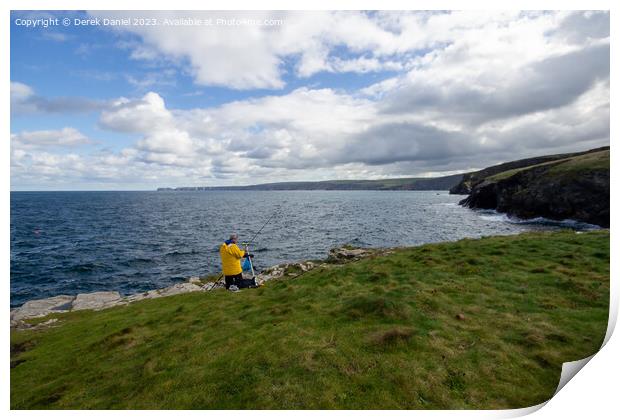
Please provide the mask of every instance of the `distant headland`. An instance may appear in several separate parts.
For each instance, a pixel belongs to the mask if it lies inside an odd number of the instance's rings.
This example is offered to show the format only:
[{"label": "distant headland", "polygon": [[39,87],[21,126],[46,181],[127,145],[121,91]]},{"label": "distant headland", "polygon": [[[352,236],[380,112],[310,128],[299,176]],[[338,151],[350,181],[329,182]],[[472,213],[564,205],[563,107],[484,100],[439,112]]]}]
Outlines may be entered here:
[{"label": "distant headland", "polygon": [[278,190],[282,191],[287,190],[417,190],[421,191],[444,190],[448,190],[458,184],[462,179],[464,174],[460,174],[438,177],[399,178],[374,180],[338,180],[299,182],[280,182],[241,186],[220,186],[212,187],[202,186],[194,187],[158,188],[157,191],[202,191],[225,190]]}]

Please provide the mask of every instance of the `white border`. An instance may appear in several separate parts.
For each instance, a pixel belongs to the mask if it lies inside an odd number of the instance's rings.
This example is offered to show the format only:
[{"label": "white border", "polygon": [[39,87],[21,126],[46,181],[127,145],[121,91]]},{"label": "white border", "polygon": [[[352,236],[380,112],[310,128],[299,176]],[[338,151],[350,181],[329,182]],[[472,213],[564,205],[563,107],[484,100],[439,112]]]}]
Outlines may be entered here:
[{"label": "white border", "polygon": [[[3,239],[2,246],[4,257],[1,262],[4,282],[3,304],[8,312],[9,305],[10,249],[9,241],[10,163],[9,135],[10,131],[9,99],[9,28],[10,10],[74,10],[89,9],[112,10],[209,10],[362,10],[366,9],[399,10],[413,9],[424,10],[454,9],[487,10],[516,9],[532,10],[551,9],[558,10],[589,9],[610,10],[612,39],[616,33],[618,8],[610,1],[591,0],[587,1],[567,0],[533,0],[505,3],[478,0],[465,2],[453,0],[425,1],[356,0],[352,1],[304,0],[300,1],[264,0],[259,3],[246,0],[220,0],[207,2],[191,0],[177,0],[173,2],[155,1],[128,4],[127,0],[62,0],[51,2],[28,0],[6,0],[0,3],[4,20],[1,26],[0,41],[2,58],[0,91],[5,105],[0,119],[4,139],[0,155],[3,174],[1,180],[3,188],[2,202],[0,206],[4,222],[0,227]],[[620,371],[618,357],[620,350],[619,339],[610,334],[617,318],[618,299],[617,268],[616,255],[617,241],[613,235],[611,242],[612,252],[612,285],[610,319],[607,344],[563,389],[546,404],[528,409],[499,411],[337,411],[317,413],[313,411],[255,411],[233,412],[211,411],[188,411],[176,414],[170,411],[124,411],[120,412],[100,411],[9,411],[12,418],[45,418],[54,419],[81,418],[86,415],[94,419],[106,419],[112,416],[139,418],[166,418],[172,415],[180,415],[190,418],[203,418],[207,416],[214,416],[219,419],[235,419],[241,417],[251,417],[265,419],[296,417],[309,419],[318,415],[332,417],[351,416],[376,419],[377,416],[429,418],[500,418],[520,416],[534,411],[530,418],[542,419],[559,418],[608,418],[619,412],[616,388]],[[1,391],[2,407],[8,411],[10,406],[9,371],[9,325],[8,321],[0,323],[2,330],[2,343],[0,347],[3,357]],[[617,54],[614,42],[611,44],[611,74],[618,74]],[[612,223],[618,195],[611,189]],[[618,122],[611,118],[611,138],[617,132]],[[611,186],[618,186],[618,175],[612,169]],[[613,116],[613,101],[616,84],[612,83],[611,95]],[[615,156],[612,152],[612,168]]]}]

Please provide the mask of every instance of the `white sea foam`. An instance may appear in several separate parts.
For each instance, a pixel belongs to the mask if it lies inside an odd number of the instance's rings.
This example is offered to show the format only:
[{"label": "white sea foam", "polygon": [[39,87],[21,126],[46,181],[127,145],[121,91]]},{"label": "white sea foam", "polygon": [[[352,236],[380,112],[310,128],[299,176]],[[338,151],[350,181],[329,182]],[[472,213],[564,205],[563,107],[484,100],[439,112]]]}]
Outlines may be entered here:
[{"label": "white sea foam", "polygon": [[477,210],[481,219],[488,221],[508,223],[519,225],[537,225],[552,226],[580,230],[596,230],[601,228],[600,226],[583,222],[580,222],[572,219],[556,220],[541,217],[537,217],[529,219],[523,219],[493,210]]}]

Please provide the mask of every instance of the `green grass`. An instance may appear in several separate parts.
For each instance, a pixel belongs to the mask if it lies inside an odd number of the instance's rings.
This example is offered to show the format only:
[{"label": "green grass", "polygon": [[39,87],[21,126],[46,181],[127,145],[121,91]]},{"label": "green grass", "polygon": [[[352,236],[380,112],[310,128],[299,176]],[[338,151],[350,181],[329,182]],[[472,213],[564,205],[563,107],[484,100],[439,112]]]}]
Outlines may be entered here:
[{"label": "green grass", "polygon": [[578,173],[585,170],[610,170],[610,153],[609,149],[604,151],[601,151],[578,156],[567,160],[559,165],[555,165],[549,170],[550,174]]},{"label": "green grass", "polygon": [[178,295],[96,312],[85,311],[60,315],[58,326],[36,331],[11,332],[11,408],[135,409],[244,408],[354,408],[399,409],[515,408],[534,405],[551,397],[558,383],[562,362],[584,358],[599,349],[606,331],[609,295],[609,231],[578,234],[568,231],[469,240],[401,249],[389,255],[372,257],[351,264],[318,268],[295,279],[269,282],[265,287],[233,293],[222,291]]},{"label": "green grass", "polygon": [[537,167],[549,166],[549,170],[548,175],[553,176],[565,176],[574,174],[578,174],[583,171],[592,170],[605,170],[609,171],[610,165],[610,150],[604,150],[568,158],[551,161],[525,167],[513,169],[496,174],[485,179],[492,181],[498,181],[509,178],[519,172]]}]

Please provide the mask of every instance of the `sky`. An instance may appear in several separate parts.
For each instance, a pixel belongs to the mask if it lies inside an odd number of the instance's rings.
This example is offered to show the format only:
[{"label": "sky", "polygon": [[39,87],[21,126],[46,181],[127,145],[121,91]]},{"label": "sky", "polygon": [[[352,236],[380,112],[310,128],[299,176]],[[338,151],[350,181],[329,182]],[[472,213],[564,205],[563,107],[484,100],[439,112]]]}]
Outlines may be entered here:
[{"label": "sky", "polygon": [[159,187],[245,185],[265,182],[436,176],[475,170],[501,162],[540,155],[584,150],[610,144],[609,12],[471,12],[305,12],[43,11],[11,12],[11,190],[147,190]]}]

